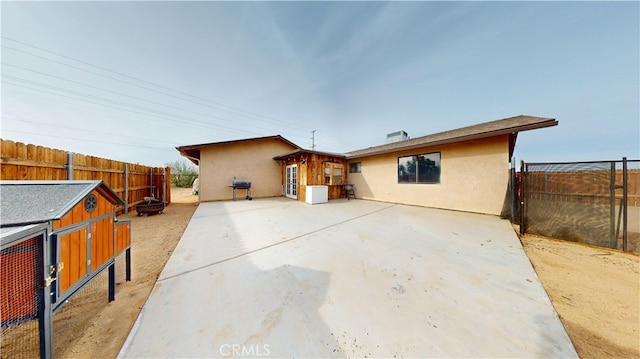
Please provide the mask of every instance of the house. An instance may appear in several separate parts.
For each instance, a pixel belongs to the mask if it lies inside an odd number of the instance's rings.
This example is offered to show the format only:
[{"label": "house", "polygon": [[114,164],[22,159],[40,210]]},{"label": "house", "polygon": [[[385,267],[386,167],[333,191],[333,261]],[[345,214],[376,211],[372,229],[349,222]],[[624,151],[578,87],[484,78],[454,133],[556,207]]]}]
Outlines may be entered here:
[{"label": "house", "polygon": [[526,116],[522,115],[420,137],[354,151],[347,153],[349,165],[349,181],[354,184],[358,198],[471,212],[499,215],[502,209],[509,182],[508,165],[512,158],[518,132],[558,125],[555,119]]},{"label": "house", "polygon": [[280,135],[263,137],[177,147],[178,151],[199,167],[199,201],[211,201],[228,200],[233,198],[232,182],[234,178],[251,181],[251,194],[255,198],[280,196],[283,192],[283,183],[281,179],[281,168],[279,163],[273,160],[274,157],[300,148]]},{"label": "house", "polygon": [[253,179],[255,184],[252,194],[256,197],[283,196],[306,201],[306,186],[327,186],[328,199],[343,197],[342,184],[353,184],[357,198],[497,215],[502,211],[509,180],[508,166],[512,158],[518,132],[558,125],[555,119],[521,115],[411,139],[402,131],[387,144],[339,154],[305,150],[279,136],[274,136],[179,147],[179,152],[200,166],[200,201],[232,199],[231,181],[233,177]]},{"label": "house", "polygon": [[131,279],[130,263],[131,221],[116,221],[116,207],[125,204],[103,181],[0,181],[0,321],[3,327],[38,317],[40,329],[41,357],[51,357],[53,346],[51,338],[52,324],[52,314],[90,281],[105,270],[109,270],[109,301],[115,300],[115,258],[124,252],[126,256],[126,281]]}]

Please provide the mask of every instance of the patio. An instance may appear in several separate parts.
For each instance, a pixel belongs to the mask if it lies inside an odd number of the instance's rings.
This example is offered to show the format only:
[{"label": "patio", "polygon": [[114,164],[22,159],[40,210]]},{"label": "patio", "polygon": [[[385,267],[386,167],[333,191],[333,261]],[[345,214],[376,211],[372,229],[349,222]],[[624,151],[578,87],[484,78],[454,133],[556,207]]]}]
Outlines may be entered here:
[{"label": "patio", "polygon": [[249,201],[200,203],[180,242],[167,263],[120,353],[120,357],[507,357],[578,357],[572,344],[508,221],[492,216],[360,200],[337,200],[314,206],[280,197]]}]

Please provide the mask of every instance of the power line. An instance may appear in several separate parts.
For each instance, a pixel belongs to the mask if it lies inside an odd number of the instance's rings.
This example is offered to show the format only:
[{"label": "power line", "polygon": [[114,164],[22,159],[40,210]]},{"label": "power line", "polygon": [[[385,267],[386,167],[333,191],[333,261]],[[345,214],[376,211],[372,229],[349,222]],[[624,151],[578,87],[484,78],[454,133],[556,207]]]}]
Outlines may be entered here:
[{"label": "power line", "polygon": [[[136,113],[158,118],[161,118],[185,124],[198,126],[205,128],[212,128],[218,130],[231,131],[236,132],[240,130],[234,128],[218,125],[213,126],[212,124],[182,116],[168,113],[130,104],[103,98],[96,96],[83,94],[79,92],[55,87],[26,80],[22,80],[18,81],[29,84],[68,93],[73,95],[90,98],[100,101],[106,102],[107,104],[76,97],[69,96],[44,90],[16,84],[2,80],[2,82],[8,85],[19,87],[41,92],[73,99],[112,108]],[[149,112],[148,113],[132,110],[131,108]],[[18,80],[8,78],[16,82]],[[255,134],[261,134],[257,132],[252,132]],[[5,74],[1,76],[7,77]],[[182,119],[181,121],[177,119]]]},{"label": "power line", "polygon": [[[20,87],[40,92],[68,98],[120,110],[141,114],[152,117],[166,119],[183,124],[205,128],[212,128],[218,131],[223,131],[231,133],[241,132],[245,133],[247,132],[262,136],[263,133],[216,124],[201,121],[196,119],[153,109],[128,103],[122,102],[85,93],[25,79],[9,75],[3,74],[2,77],[8,80],[61,92],[80,97],[80,98],[52,92],[41,89],[24,86],[5,81],[3,83],[13,86]],[[219,117],[205,114],[201,114],[202,116],[215,118]],[[88,100],[85,98],[105,102],[103,103]],[[268,130],[261,127],[253,126],[253,128]],[[335,139],[330,137],[329,141],[335,143]],[[141,110],[136,112],[134,109]]]},{"label": "power line", "polygon": [[41,136],[57,138],[77,140],[78,141],[83,141],[87,142],[108,144],[133,147],[150,149],[169,150],[175,151],[175,149],[173,148],[159,147],[155,147],[138,145],[123,143],[110,142],[106,141],[102,141],[94,139],[87,139],[79,138],[64,136],[60,136],[48,134],[35,133],[31,132],[16,130],[12,130],[2,129],[3,132],[10,132]]},{"label": "power line", "polygon": [[[299,124],[275,119],[239,108],[196,96],[116,71],[49,50],[18,40],[6,36],[0,35],[4,39],[12,41],[28,47],[73,61],[104,71],[170,91],[199,100],[195,101],[134,83],[110,76],[105,75],[76,66],[2,44],[2,47],[28,55],[75,69],[81,71],[136,87],[176,99],[188,102],[233,114],[238,114],[262,119],[273,124],[284,124],[288,130],[302,131],[307,132],[308,128]],[[157,104],[159,103],[152,101],[94,86],[71,80],[63,79],[64,80],[103,91],[109,92],[146,102]],[[329,143],[338,143],[348,146],[347,143],[338,138],[328,136],[321,134],[321,137],[326,138]],[[48,74],[16,65],[6,64],[25,70],[61,79],[60,77]],[[234,121],[228,119],[189,110],[184,111],[206,116],[220,119],[224,121]],[[95,102],[75,98],[58,94],[53,95],[66,97],[91,103]],[[202,101],[229,108],[229,109],[212,106],[202,102]],[[168,107],[178,109],[177,107],[169,106],[165,104],[159,104]],[[241,132],[250,132],[244,127]],[[238,132],[240,129],[231,129],[231,131]],[[272,131],[272,130],[262,127],[258,127],[262,129]],[[189,122],[195,120],[186,118]],[[48,92],[35,89],[31,89],[37,91]],[[123,109],[111,106],[122,111]],[[136,106],[129,104],[125,106]],[[103,103],[98,105],[106,106]],[[129,111],[139,113],[131,110],[126,110]],[[147,111],[153,111],[146,108]]]},{"label": "power line", "polygon": [[33,121],[11,117],[6,116],[2,116],[3,120],[7,119],[16,121],[21,122],[58,128],[70,129],[72,130],[98,134],[103,135],[109,135],[116,136],[120,138],[128,138],[137,140],[148,141],[153,141],[157,142],[158,141],[157,137],[156,139],[137,137],[125,135],[118,133],[110,133],[102,131],[91,130],[74,127],[69,126],[65,126],[57,124],[50,124],[41,122]]},{"label": "power line", "polygon": [[[2,62],[3,65],[17,68],[64,81],[76,84],[90,88],[114,94],[128,98],[174,109],[183,112],[187,112],[203,116],[217,119],[235,124],[238,122],[236,121],[218,116],[190,110],[154,101],[149,100],[104,88],[98,87],[78,81],[68,79],[58,76],[27,68],[17,65]],[[38,83],[26,79],[3,74],[4,77],[22,82],[28,82],[33,85],[39,85],[43,87],[52,88],[51,85]],[[257,126],[252,126],[255,128],[270,131],[268,128]],[[55,89],[66,92],[73,91],[60,88]],[[93,95],[85,95],[89,97]]]},{"label": "power line", "polygon": [[[116,71],[112,70],[61,54],[33,45],[17,40],[5,36],[1,36],[2,38],[19,43],[26,46],[74,61],[108,72],[167,90],[202,101],[205,101],[219,106],[223,106],[250,116],[256,117],[274,122],[279,122],[288,126],[297,126],[301,129],[307,130],[306,128],[296,124],[276,119],[244,110],[240,108],[228,105],[193,95],[135,77]],[[103,77],[162,94],[168,96],[175,96],[143,86],[109,76],[101,74],[45,57],[22,50],[7,46],[3,44],[2,46],[8,49],[20,52],[32,56],[90,73],[99,76]],[[223,111],[233,113],[233,111],[218,107],[208,105],[187,99],[176,97],[184,101],[186,101]]]}]

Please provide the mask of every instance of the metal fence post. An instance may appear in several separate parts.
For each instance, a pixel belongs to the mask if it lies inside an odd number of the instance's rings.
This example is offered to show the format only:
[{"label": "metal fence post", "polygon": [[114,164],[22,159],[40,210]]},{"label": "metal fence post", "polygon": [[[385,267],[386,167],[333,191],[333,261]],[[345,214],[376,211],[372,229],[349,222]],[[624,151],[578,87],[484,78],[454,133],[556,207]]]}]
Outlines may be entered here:
[{"label": "metal fence post", "polygon": [[56,243],[46,232],[42,234],[42,241],[38,241],[42,272],[38,279],[41,282],[38,291],[40,305],[38,309],[40,357],[44,359],[53,358],[53,331],[51,299],[51,286],[56,284],[49,282],[50,274],[50,268],[52,267],[51,258],[51,247]]},{"label": "metal fence post", "polygon": [[108,266],[108,301],[111,302],[115,300],[115,287],[116,285],[115,262]]},{"label": "metal fence post", "polygon": [[127,214],[128,213],[129,203],[129,167],[128,163],[125,163],[124,178],[124,203],[125,201],[124,209],[124,213]]},{"label": "metal fence post", "polygon": [[520,235],[524,235],[526,231],[525,224],[526,217],[525,214],[525,210],[526,204],[525,206],[526,186],[526,174],[525,169],[526,167],[524,161],[521,161],[521,166],[520,172],[521,176],[520,189]]},{"label": "metal fence post", "polygon": [[149,194],[150,197],[154,197],[154,167],[150,167],[150,171]]},{"label": "metal fence post", "polygon": [[615,174],[615,161],[611,161],[610,185],[610,248],[615,249],[617,248],[617,239],[615,233],[615,191],[616,187]]},{"label": "metal fence post", "polygon": [[628,251],[627,223],[628,217],[628,189],[627,174],[628,176],[627,169],[627,158],[623,156],[622,167],[623,165],[622,178],[623,196],[622,200],[624,204],[623,209],[623,251]]},{"label": "metal fence post", "polygon": [[67,178],[68,180],[72,180],[74,179],[73,170],[73,152],[67,152]]},{"label": "metal fence post", "polygon": [[163,168],[163,186],[162,184],[163,191],[162,189],[163,195],[163,201],[166,205],[167,201],[167,172],[166,168]]}]

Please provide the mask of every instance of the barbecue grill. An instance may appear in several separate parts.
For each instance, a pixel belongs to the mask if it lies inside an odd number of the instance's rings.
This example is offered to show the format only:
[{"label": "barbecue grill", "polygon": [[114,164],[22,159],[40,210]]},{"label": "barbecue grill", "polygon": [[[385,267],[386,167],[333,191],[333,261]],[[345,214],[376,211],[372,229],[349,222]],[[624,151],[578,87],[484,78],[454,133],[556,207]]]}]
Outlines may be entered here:
[{"label": "barbecue grill", "polygon": [[251,193],[251,181],[249,180],[239,180],[234,177],[233,182],[232,180],[233,195],[233,199],[235,202],[236,198],[236,191],[239,189],[243,189],[247,191],[245,199],[248,200],[252,200]]}]

